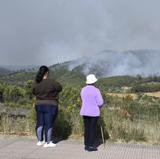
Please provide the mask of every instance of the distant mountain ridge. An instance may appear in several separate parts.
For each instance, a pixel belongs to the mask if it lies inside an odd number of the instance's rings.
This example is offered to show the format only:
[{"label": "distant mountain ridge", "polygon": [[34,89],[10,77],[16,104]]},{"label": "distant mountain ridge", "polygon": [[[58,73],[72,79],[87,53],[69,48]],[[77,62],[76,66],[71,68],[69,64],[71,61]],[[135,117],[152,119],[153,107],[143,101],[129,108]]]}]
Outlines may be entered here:
[{"label": "distant mountain ridge", "polygon": [[0,67],[2,67],[8,70],[13,71],[26,70],[27,70],[39,67],[40,66],[34,65],[0,65]]},{"label": "distant mountain ridge", "polygon": [[[135,76],[140,75],[145,77],[152,76],[160,76],[160,51],[154,50],[131,50],[123,52],[119,52],[110,50],[104,50],[94,55],[86,57],[79,58],[79,59],[56,64],[50,66],[50,77],[55,79],[63,83],[69,82],[70,83],[75,83],[75,84],[85,80],[85,76],[90,73],[92,73],[96,74],[99,78],[117,76],[126,76],[124,75]],[[7,76],[0,79],[1,81],[5,81],[8,80],[12,83],[14,83],[18,81],[19,83],[23,83],[27,80],[33,80],[35,77],[37,71],[37,67],[32,69],[24,70],[17,71],[17,73],[13,73]]]},{"label": "distant mountain ridge", "polygon": [[2,67],[0,67],[0,75],[6,75],[11,73],[12,71]]},{"label": "distant mountain ridge", "polygon": [[83,57],[76,60],[71,61],[60,64],[60,66],[67,67],[70,71],[75,69],[78,68],[80,72],[86,75],[90,73],[94,73],[101,77],[115,76],[124,75],[129,75],[134,76],[138,75],[147,76],[152,76],[156,75],[159,76],[160,74],[160,51],[154,50],[132,50],[121,52],[114,51],[110,50],[104,50],[90,57]]}]

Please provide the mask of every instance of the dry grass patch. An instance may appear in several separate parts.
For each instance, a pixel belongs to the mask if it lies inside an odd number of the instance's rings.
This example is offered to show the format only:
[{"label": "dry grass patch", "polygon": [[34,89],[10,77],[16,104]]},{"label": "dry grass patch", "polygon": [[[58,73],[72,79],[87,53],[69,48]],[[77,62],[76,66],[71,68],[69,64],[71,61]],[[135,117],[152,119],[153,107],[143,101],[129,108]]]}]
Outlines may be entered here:
[{"label": "dry grass patch", "polygon": [[156,92],[152,92],[144,93],[144,95],[151,96],[152,97],[156,97],[160,98],[160,91]]},{"label": "dry grass patch", "polygon": [[138,95],[137,97],[137,94],[133,93],[107,93],[107,95],[116,97],[125,98],[129,97],[130,96],[133,100],[137,99]]}]

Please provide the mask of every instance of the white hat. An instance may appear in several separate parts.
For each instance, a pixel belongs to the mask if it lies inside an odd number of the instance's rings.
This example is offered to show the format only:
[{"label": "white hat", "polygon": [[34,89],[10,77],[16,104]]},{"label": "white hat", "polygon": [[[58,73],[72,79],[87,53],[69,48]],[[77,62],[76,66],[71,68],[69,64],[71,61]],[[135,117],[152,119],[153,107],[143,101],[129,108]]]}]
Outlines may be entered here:
[{"label": "white hat", "polygon": [[86,76],[86,84],[92,84],[96,82],[97,82],[98,79],[96,78],[94,74],[90,74]]}]

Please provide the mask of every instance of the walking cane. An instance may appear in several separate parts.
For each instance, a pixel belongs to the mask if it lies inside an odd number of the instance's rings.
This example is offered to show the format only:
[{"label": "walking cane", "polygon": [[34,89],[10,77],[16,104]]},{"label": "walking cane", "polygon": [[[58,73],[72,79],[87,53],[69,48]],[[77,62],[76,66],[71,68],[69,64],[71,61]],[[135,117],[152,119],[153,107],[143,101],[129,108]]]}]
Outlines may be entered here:
[{"label": "walking cane", "polygon": [[101,130],[101,135],[104,147],[105,149],[105,145],[104,132],[102,126],[103,125],[100,126]]}]

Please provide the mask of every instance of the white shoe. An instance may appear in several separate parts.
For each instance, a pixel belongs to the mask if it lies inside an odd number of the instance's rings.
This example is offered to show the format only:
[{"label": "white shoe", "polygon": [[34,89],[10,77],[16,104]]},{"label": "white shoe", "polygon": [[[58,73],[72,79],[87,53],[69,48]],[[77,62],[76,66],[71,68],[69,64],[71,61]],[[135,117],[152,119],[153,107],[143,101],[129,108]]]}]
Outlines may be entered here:
[{"label": "white shoe", "polygon": [[55,144],[51,142],[49,143],[45,143],[43,147],[47,148],[50,147],[56,147],[56,144]]},{"label": "white shoe", "polygon": [[38,141],[36,145],[39,146],[41,146],[46,143],[43,141]]}]

